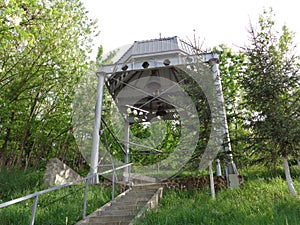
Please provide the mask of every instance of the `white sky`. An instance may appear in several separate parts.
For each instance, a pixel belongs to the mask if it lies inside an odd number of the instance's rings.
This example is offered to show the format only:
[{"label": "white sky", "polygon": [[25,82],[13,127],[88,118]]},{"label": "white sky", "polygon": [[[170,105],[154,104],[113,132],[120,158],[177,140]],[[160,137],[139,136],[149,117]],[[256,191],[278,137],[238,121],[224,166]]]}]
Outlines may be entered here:
[{"label": "white sky", "polygon": [[100,35],[95,42],[96,46],[103,45],[104,53],[127,44],[131,44],[135,41],[146,40],[156,38],[163,37],[178,36],[184,39],[193,38],[194,28],[196,31],[196,35],[202,42],[204,39],[204,47],[212,47],[223,43],[230,47],[241,46],[248,42],[248,35],[247,31],[250,19],[255,26],[259,14],[262,14],[264,8],[272,7],[276,15],[275,19],[277,25],[287,25],[290,30],[296,32],[295,43],[300,44],[300,17],[298,1],[294,0],[208,0],[206,1],[200,0],[97,0],[83,0],[84,3],[92,18],[97,18],[98,20]]}]

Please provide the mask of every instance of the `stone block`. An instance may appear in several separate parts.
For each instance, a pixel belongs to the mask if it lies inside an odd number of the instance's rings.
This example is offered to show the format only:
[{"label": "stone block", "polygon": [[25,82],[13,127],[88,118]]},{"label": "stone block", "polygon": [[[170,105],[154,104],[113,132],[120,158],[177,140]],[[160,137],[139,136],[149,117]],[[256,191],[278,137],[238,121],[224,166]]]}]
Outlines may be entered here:
[{"label": "stone block", "polygon": [[77,173],[57,158],[51,158],[47,164],[46,169],[46,171],[44,175],[44,182],[47,187],[51,187],[64,184],[82,178]]}]

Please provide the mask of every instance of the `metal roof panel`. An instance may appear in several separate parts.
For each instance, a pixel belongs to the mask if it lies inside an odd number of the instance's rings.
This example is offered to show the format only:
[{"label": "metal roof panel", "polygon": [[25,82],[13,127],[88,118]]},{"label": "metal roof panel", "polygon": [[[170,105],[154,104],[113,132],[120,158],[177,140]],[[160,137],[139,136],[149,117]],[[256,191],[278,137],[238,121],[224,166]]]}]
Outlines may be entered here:
[{"label": "metal roof panel", "polygon": [[160,54],[173,53],[177,53],[177,54],[181,53],[186,55],[187,54],[193,54],[193,48],[191,45],[180,39],[176,36],[172,37],[155,39],[140,41],[135,41],[133,45],[129,48],[127,52],[124,53],[118,61],[118,63],[123,63],[127,62],[136,58],[140,58],[155,54],[155,55],[159,56]]}]

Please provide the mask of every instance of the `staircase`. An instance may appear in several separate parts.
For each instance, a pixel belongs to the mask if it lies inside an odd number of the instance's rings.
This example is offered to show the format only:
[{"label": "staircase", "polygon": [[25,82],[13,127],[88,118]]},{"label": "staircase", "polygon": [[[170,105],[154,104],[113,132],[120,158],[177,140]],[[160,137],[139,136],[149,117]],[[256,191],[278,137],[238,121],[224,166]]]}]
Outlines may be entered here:
[{"label": "staircase", "polygon": [[113,200],[91,214],[84,220],[80,221],[75,225],[133,225],[134,219],[141,217],[148,209],[156,207],[162,195],[162,191],[163,189],[160,184],[155,183],[151,184],[135,185],[130,189],[122,193]]}]

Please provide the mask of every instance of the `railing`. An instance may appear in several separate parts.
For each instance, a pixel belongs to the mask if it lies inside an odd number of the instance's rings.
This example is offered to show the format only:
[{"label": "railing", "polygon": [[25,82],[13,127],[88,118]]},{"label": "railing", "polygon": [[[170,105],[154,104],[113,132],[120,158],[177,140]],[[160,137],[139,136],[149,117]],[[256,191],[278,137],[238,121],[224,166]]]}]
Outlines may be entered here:
[{"label": "railing", "polygon": [[38,199],[40,195],[47,193],[66,187],[85,181],[85,191],[84,198],[83,215],[83,219],[87,218],[86,217],[86,211],[87,203],[88,191],[89,181],[93,178],[97,176],[104,175],[110,173],[112,173],[112,199],[114,199],[115,178],[115,171],[118,170],[128,167],[129,167],[133,164],[129,163],[103,172],[95,174],[92,174],[80,179],[61,185],[51,188],[40,191],[32,194],[15,199],[4,203],[0,204],[0,209],[20,202],[27,200],[31,198],[34,198],[34,203],[32,209],[32,213],[30,223],[30,225],[34,225],[35,216],[38,203]]}]

